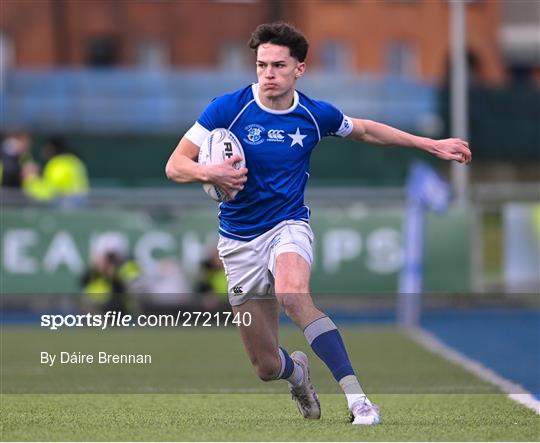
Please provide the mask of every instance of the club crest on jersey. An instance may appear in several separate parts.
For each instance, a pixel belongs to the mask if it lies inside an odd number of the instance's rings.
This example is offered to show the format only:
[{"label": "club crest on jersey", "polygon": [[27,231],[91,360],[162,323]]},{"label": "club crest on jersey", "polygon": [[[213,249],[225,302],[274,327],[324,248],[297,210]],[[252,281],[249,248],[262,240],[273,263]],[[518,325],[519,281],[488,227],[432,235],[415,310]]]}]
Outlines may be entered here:
[{"label": "club crest on jersey", "polygon": [[262,137],[262,133],[266,130],[263,126],[256,124],[250,124],[244,128],[246,132],[246,136],[243,140],[247,143],[253,145],[257,145],[263,143],[264,139]]}]

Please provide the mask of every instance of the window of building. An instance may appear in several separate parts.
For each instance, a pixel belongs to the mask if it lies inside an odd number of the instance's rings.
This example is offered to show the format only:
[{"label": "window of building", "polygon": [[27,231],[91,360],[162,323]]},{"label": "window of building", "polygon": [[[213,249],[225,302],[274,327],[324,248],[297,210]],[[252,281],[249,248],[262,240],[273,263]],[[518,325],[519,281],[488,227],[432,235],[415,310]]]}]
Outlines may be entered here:
[{"label": "window of building", "polygon": [[98,67],[107,67],[117,65],[119,61],[119,47],[116,38],[109,36],[99,36],[97,37],[93,37],[88,40],[86,50],[86,61],[89,66]]},{"label": "window of building", "polygon": [[345,71],[351,68],[352,64],[350,47],[344,42],[339,40],[327,40],[322,43],[319,50],[319,57],[321,64],[321,68],[327,71]]},{"label": "window of building", "polygon": [[534,71],[534,67],[530,65],[521,65],[517,64],[509,67],[509,72],[511,80],[513,84],[525,85],[532,82]]},{"label": "window of building", "polygon": [[400,40],[396,40],[389,43],[386,48],[385,56],[386,72],[392,75],[404,77],[414,77],[418,75],[419,71],[418,67],[419,63],[419,57],[417,49],[407,41]]},{"label": "window of building", "polygon": [[244,42],[229,41],[221,44],[219,51],[219,67],[224,70],[231,71],[243,71],[250,68],[250,64],[254,64],[254,61],[251,57],[251,53]]},{"label": "window of building", "polygon": [[136,49],[136,63],[138,67],[151,70],[158,70],[167,68],[170,64],[170,56],[169,49],[166,43],[158,39],[146,39],[138,42]]}]

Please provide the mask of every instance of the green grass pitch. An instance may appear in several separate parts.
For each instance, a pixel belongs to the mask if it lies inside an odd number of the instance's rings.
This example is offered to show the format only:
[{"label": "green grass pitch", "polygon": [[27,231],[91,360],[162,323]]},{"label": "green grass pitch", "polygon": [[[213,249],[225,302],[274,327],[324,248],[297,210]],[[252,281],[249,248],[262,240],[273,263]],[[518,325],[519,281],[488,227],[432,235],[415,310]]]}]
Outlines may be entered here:
[{"label": "green grass pitch", "polygon": [[[1,440],[98,441],[106,440],[153,441],[427,441],[540,441],[540,416],[513,402],[495,388],[422,348],[396,328],[380,327],[343,327],[342,331],[361,382],[372,399],[381,407],[382,423],[374,427],[354,427],[348,423],[345,400],[329,373],[312,353],[300,332],[292,328],[283,328],[280,339],[288,350],[302,349],[310,355],[313,382],[321,396],[322,420],[308,421],[301,418],[287,393],[286,383],[282,381],[263,383],[256,378],[243,351],[238,333],[234,328],[204,329],[121,329],[102,331],[88,329],[52,331],[35,328],[4,327],[2,331],[2,381]],[[41,365],[39,356],[42,351],[53,353],[63,351],[130,353],[148,353],[152,355],[152,365]]]}]

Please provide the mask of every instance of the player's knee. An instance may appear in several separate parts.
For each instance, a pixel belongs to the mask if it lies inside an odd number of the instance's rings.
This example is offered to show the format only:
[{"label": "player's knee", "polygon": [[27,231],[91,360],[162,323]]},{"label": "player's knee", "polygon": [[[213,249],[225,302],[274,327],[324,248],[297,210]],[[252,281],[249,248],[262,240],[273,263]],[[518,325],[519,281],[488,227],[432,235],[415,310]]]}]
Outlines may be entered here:
[{"label": "player's knee", "polygon": [[301,314],[305,310],[305,305],[308,301],[305,294],[283,294],[280,298],[280,302],[289,317],[294,318]]}]

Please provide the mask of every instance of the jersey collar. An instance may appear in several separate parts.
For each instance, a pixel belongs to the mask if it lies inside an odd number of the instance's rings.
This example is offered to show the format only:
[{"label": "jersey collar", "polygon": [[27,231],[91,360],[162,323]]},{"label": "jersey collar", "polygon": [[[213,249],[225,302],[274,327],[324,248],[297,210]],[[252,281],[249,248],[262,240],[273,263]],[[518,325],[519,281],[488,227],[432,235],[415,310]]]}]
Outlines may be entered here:
[{"label": "jersey collar", "polygon": [[286,114],[292,112],[297,106],[299,102],[299,96],[296,90],[294,90],[293,104],[288,109],[280,110],[275,110],[267,107],[261,103],[258,93],[259,87],[258,83],[252,84],[252,92],[255,100],[258,106],[263,110],[269,113],[274,114]]}]

